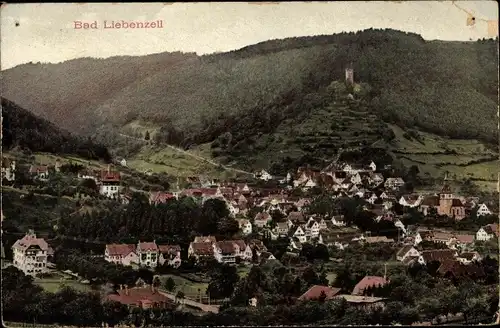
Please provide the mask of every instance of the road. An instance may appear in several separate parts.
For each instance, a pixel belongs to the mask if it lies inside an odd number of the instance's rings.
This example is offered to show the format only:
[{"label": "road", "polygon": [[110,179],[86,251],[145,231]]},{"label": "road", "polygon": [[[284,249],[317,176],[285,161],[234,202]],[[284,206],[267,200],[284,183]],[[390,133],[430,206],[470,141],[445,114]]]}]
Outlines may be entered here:
[{"label": "road", "polygon": [[[212,305],[204,304],[191,300],[187,298],[183,298],[181,302],[186,305],[197,308],[205,312],[219,313],[219,306],[217,305]],[[174,301],[175,301],[177,300],[176,295],[163,290],[159,290],[159,293],[165,296]]]},{"label": "road", "polygon": [[[181,148],[177,147],[167,144],[162,144],[162,146],[165,146],[173,150],[177,151],[186,155],[208,163],[217,167],[220,167],[226,170],[251,175],[253,176],[254,174],[250,172],[238,169],[233,168],[216,162],[214,161],[195,154],[189,152]],[[143,142],[148,142],[145,140],[140,138],[134,137],[120,133],[119,134],[120,136],[138,141]]]}]

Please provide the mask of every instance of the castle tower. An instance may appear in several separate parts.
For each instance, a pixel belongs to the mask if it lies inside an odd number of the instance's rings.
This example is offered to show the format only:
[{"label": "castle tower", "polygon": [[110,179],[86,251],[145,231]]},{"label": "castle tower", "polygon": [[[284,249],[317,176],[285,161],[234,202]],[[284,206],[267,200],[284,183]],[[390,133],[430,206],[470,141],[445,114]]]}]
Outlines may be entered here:
[{"label": "castle tower", "polygon": [[353,85],[354,83],[354,70],[351,63],[345,70],[345,75],[346,83],[350,85]]}]

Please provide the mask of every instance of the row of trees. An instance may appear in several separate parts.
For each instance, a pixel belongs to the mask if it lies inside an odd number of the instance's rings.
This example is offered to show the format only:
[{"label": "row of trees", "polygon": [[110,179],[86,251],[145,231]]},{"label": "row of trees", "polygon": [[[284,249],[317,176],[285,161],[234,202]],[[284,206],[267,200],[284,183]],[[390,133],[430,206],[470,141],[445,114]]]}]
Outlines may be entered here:
[{"label": "row of trees", "polygon": [[126,240],[130,242],[135,242],[140,239],[147,240],[160,239],[166,242],[184,244],[189,243],[195,235],[215,235],[221,237],[231,237],[239,231],[238,222],[230,218],[225,202],[217,199],[211,199],[201,204],[196,200],[189,197],[185,197],[178,200],[174,199],[169,200],[165,203],[156,205],[150,205],[148,199],[143,194],[135,193],[129,203],[125,206],[106,211],[96,211],[79,215],[63,217],[59,223],[58,233],[64,235],[78,237],[83,235],[90,239],[95,239],[107,242]]}]

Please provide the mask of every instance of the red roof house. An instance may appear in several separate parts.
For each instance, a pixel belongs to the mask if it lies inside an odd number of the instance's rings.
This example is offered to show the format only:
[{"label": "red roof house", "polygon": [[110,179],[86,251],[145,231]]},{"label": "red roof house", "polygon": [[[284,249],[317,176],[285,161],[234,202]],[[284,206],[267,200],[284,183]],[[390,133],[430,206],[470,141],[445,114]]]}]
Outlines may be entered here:
[{"label": "red roof house", "polygon": [[339,288],[335,288],[326,286],[318,285],[314,285],[302,295],[297,299],[302,300],[310,300],[319,299],[324,292],[326,299],[324,300],[329,300],[333,298],[339,293],[341,289]]},{"label": "red roof house", "polygon": [[364,290],[370,287],[374,287],[383,286],[388,283],[388,281],[385,277],[373,276],[365,276],[354,288],[352,294],[353,295],[363,295]]}]

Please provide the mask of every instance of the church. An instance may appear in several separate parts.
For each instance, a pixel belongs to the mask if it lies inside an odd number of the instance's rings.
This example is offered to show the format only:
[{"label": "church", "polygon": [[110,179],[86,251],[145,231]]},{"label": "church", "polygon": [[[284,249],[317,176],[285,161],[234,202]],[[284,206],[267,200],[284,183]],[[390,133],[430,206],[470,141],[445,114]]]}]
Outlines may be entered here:
[{"label": "church", "polygon": [[449,217],[453,217],[457,220],[463,220],[466,216],[466,209],[461,199],[455,197],[452,192],[451,188],[447,182],[447,178],[445,176],[445,180],[442,188],[440,192],[437,196],[429,196],[424,199],[420,206],[420,210],[424,215],[428,215],[431,208],[435,208],[438,215],[445,215]]}]

